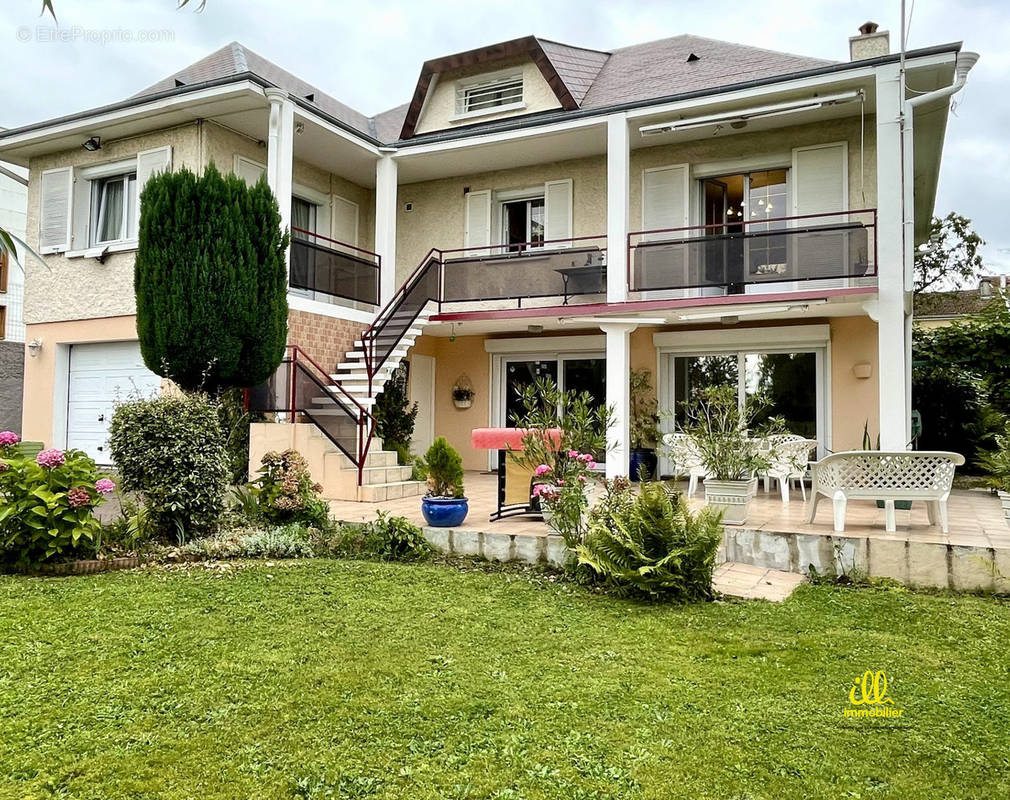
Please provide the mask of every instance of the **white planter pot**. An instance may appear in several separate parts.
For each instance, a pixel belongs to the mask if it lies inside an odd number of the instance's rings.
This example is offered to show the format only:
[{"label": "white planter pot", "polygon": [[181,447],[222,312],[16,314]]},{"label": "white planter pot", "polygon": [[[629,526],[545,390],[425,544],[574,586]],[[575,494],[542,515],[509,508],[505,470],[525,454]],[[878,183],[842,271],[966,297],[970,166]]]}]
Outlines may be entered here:
[{"label": "white planter pot", "polygon": [[1003,510],[1004,516],[1008,526],[1010,526],[1010,493],[1002,491],[997,491],[1000,498]]},{"label": "white planter pot", "polygon": [[713,479],[706,479],[704,483],[706,500],[707,504],[723,511],[723,524],[732,525],[741,525],[746,521],[750,502],[756,492],[758,481],[756,477],[746,481],[721,481]]},{"label": "white planter pot", "polygon": [[472,398],[467,400],[454,400],[454,404],[456,408],[463,409],[469,409],[472,405]]}]

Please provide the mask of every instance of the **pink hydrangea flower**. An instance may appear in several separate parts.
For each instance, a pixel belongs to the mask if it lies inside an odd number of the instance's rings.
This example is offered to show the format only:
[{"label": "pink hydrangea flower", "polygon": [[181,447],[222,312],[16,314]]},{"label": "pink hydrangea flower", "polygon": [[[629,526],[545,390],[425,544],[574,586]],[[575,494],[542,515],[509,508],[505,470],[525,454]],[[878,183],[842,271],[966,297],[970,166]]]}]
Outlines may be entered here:
[{"label": "pink hydrangea flower", "polygon": [[59,467],[65,463],[65,456],[62,450],[56,449],[48,449],[40,452],[36,459],[37,463],[41,466],[51,468]]},{"label": "pink hydrangea flower", "polygon": [[112,493],[116,487],[115,483],[111,480],[107,478],[102,478],[95,482],[95,490],[104,495]]},{"label": "pink hydrangea flower", "polygon": [[12,431],[7,430],[0,432],[0,447],[12,446],[18,444],[20,440],[20,437]]},{"label": "pink hydrangea flower", "polygon": [[549,465],[541,464],[536,467],[534,471],[534,475],[538,477],[552,471],[552,469]]},{"label": "pink hydrangea flower", "polygon": [[67,496],[68,501],[71,507],[78,508],[85,506],[90,505],[91,501],[91,497],[86,489],[82,487],[76,487],[68,491]]}]

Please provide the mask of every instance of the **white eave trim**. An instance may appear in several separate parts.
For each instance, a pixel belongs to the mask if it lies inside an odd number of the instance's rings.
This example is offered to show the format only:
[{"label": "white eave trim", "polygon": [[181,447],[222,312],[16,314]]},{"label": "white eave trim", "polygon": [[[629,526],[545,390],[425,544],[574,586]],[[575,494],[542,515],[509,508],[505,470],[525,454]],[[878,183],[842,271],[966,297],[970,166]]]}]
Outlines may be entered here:
[{"label": "white eave trim", "polygon": [[350,132],[330,122],[312,111],[301,106],[296,103],[294,107],[294,114],[295,118],[301,117],[306,120],[325,129],[329,133],[337,136],[359,147],[378,159],[382,154],[379,147],[361,139]]},{"label": "white eave trim", "polygon": [[[64,122],[55,122],[51,125],[29,131],[0,141],[0,152],[12,148],[56,136],[68,135],[77,132],[83,133],[91,131],[98,127],[144,117],[185,106],[196,101],[203,101],[217,97],[247,91],[260,96],[264,96],[263,90],[259,85],[247,80],[243,80],[192,92],[162,98],[152,101],[92,116],[82,117]],[[157,124],[151,130],[157,130]]]}]

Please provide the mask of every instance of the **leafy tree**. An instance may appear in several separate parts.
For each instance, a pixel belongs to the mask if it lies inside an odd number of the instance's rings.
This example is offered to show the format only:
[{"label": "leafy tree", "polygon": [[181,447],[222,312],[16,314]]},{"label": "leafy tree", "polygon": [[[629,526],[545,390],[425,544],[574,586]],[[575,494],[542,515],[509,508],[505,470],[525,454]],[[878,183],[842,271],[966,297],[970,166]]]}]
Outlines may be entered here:
[{"label": "leafy tree", "polygon": [[139,239],[134,278],[137,303],[137,329],[145,364],[153,371],[176,382],[184,390],[218,391],[258,385],[272,374],[283,357],[287,328],[287,283],[285,257],[289,236],[281,231],[277,202],[264,179],[250,188],[239,176],[221,174],[212,163],[201,177],[186,169],[157,174],[148,181],[142,193]]},{"label": "leafy tree", "polygon": [[988,447],[1003,416],[1010,414],[1010,312],[1005,295],[997,298],[983,311],[947,326],[930,329],[916,328],[913,341],[913,405],[923,416],[923,433],[918,444],[924,449],[949,449],[962,452],[970,463],[974,461],[980,448]]},{"label": "leafy tree", "polygon": [[978,251],[985,242],[974,230],[970,219],[951,211],[945,218],[932,217],[929,239],[915,254],[915,270],[913,292],[918,293],[935,289],[955,289],[978,276],[983,266],[982,256]]}]

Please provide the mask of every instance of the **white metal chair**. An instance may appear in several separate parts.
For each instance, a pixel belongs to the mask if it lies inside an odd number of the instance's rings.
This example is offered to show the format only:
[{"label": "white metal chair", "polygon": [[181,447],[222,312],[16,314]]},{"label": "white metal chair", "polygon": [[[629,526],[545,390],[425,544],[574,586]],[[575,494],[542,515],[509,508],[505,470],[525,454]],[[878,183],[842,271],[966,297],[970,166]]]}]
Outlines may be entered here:
[{"label": "white metal chair", "polygon": [[683,433],[669,433],[664,435],[663,440],[668,450],[669,457],[673,464],[674,472],[678,475],[686,475],[689,480],[687,496],[689,499],[696,493],[699,479],[707,477],[707,471],[703,465],[700,453],[690,435]]}]

